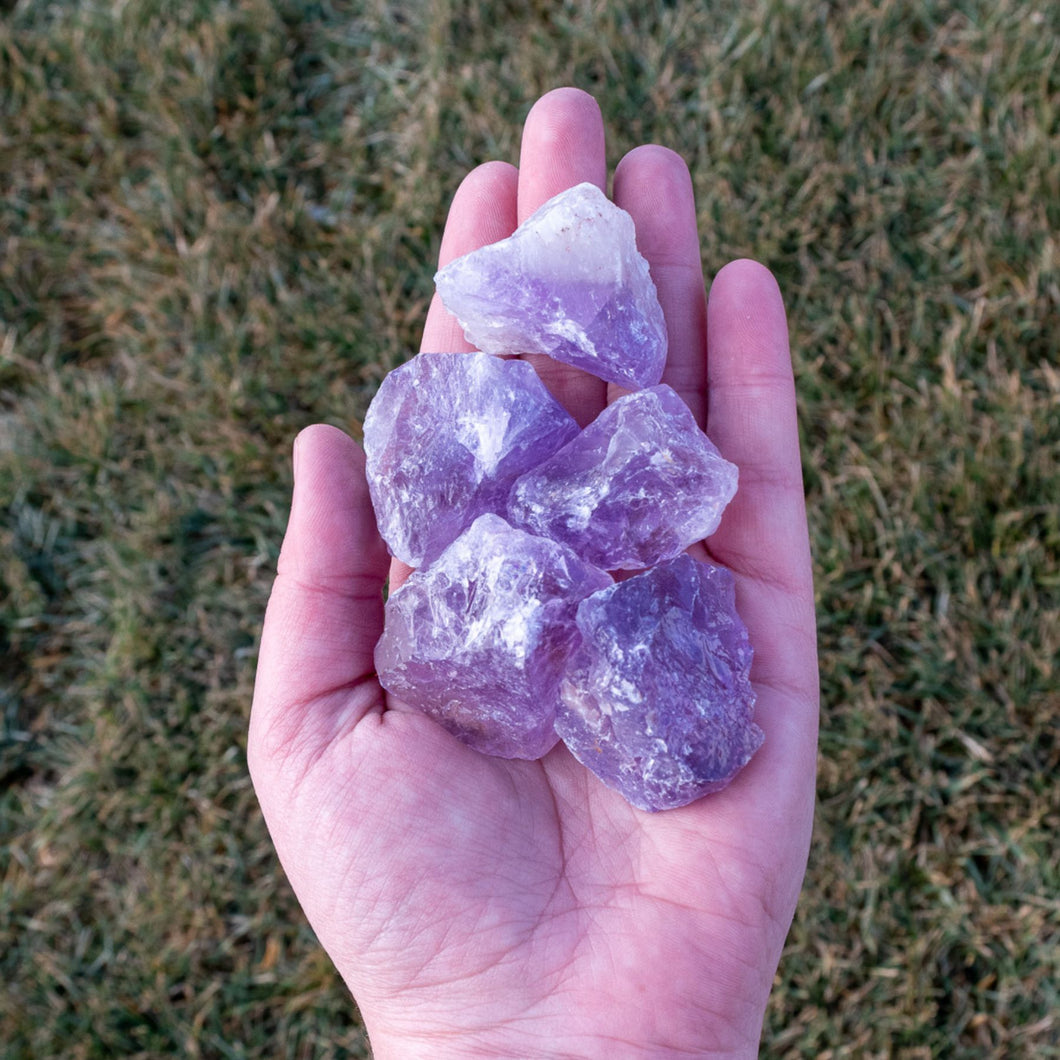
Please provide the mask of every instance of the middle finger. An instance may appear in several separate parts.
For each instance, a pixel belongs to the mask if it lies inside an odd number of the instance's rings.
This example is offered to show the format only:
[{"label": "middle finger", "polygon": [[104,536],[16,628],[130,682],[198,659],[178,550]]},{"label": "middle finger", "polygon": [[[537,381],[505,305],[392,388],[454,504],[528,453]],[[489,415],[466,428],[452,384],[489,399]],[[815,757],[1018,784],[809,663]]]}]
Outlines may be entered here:
[{"label": "middle finger", "polygon": [[[550,91],[536,102],[525,121],[520,154],[518,193],[518,218],[520,223],[553,196],[582,182],[591,182],[606,192],[607,175],[603,121],[597,102],[588,94],[572,87]],[[526,359],[532,363],[546,386],[583,427],[595,418],[606,403],[606,384],[592,375],[543,355],[529,355]]]}]

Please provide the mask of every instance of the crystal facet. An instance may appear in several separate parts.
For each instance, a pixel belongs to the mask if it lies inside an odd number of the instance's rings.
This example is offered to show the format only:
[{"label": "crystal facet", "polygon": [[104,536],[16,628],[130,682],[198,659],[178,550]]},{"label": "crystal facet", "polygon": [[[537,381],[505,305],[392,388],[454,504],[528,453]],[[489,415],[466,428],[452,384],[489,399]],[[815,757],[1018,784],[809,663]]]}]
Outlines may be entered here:
[{"label": "crystal facet", "polygon": [[562,545],[512,528],[497,515],[483,515],[430,565],[415,572],[386,602],[384,633],[376,648],[375,661],[381,685],[408,704],[423,710],[469,746],[499,757],[534,759],[544,755],[558,740],[553,727],[559,703],[559,682],[576,633],[575,612],[580,600],[612,583],[609,575],[586,564]]},{"label": "crystal facet", "polygon": [[444,304],[461,324],[469,341],[482,351],[498,354],[543,353],[631,389],[658,384],[665,362],[667,344],[665,322],[647,263],[637,250],[633,218],[616,206],[594,185],[585,182],[555,196],[534,213],[509,238],[481,248],[451,262],[437,273],[435,283]]},{"label": "crystal facet", "polygon": [[734,580],[730,571],[683,555],[586,598],[578,607],[577,624],[581,636],[561,685],[562,702],[555,729],[576,758],[637,807],[651,811],[681,806],[727,785],[761,745],[764,733],[752,720],[755,698],[749,680],[752,652],[744,626],[734,608]]},{"label": "crystal facet", "polygon": [[608,570],[644,568],[680,554],[687,546],[714,533],[737,486],[737,467],[725,460],[697,425],[688,407],[670,387],[661,385],[620,397],[605,409],[596,420],[561,449],[515,482],[507,505],[510,523],[566,544],[590,563]]},{"label": "crystal facet", "polygon": [[432,560],[478,516],[486,512],[503,513],[512,482],[577,434],[579,428],[571,416],[552,398],[529,363],[499,359],[483,353],[460,354],[422,353],[386,376],[363,421],[368,483],[380,533],[394,556],[414,567]]}]

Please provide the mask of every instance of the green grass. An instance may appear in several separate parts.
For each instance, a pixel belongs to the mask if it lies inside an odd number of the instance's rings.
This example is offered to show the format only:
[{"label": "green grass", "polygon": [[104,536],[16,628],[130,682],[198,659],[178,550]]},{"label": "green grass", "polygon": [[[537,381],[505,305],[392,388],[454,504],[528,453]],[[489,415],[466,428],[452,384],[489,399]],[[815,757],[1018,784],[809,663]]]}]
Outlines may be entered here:
[{"label": "green grass", "polygon": [[0,1053],[5,1057],[338,1057],[367,1055],[356,1013],[305,923],[274,858],[246,776],[244,738],[258,631],[287,512],[290,440],[310,421],[355,426],[382,375],[416,348],[447,203],[464,171],[491,156],[516,160],[520,123],[539,92],[569,82],[595,92],[609,124],[612,163],[637,142],[661,141],[682,153],[693,169],[708,273],[733,256],[754,255],[774,268],[788,301],[796,359],[818,590],[824,692],[818,823],[808,880],[767,1016],[764,1055],[783,1057],[1060,1057],[1060,799],[1060,622],[1060,17],[1049,3],[975,2],[544,3],[393,0],[0,3],[0,980]]}]

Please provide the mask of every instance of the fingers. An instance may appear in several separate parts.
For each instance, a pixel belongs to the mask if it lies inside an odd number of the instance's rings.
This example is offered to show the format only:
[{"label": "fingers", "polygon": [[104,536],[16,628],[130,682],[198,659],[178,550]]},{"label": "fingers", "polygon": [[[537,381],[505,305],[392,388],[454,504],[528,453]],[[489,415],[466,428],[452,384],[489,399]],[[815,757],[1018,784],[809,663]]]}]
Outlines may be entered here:
[{"label": "fingers", "polygon": [[265,621],[252,711],[249,752],[254,764],[264,765],[287,757],[294,751],[310,755],[328,745],[336,733],[352,725],[383,701],[374,676],[373,651],[382,629],[382,587],[389,559],[377,532],[364,475],[364,455],[358,445],[336,428],[320,425],[305,429],[295,442],[295,484],[291,513]]},{"label": "fingers", "polygon": [[[517,226],[517,196],[518,172],[511,164],[495,161],[482,164],[468,174],[461,183],[450,207],[439,253],[439,269],[453,260],[483,246],[508,237]],[[445,308],[436,291],[429,308],[421,344],[421,351],[461,353],[473,350],[457,320]],[[391,566],[389,581],[391,592],[400,587],[412,571],[411,567],[395,559]]]},{"label": "fingers", "polygon": [[[439,256],[439,268],[462,255],[511,235],[517,224],[517,192],[518,174],[514,166],[501,162],[490,162],[479,166],[465,177],[455,195],[449,211]],[[439,296],[435,293],[427,315],[421,347],[422,352],[467,352],[473,349],[466,339],[458,322],[443,306]]]},{"label": "fingers", "polygon": [[706,421],[706,299],[701,263],[695,204],[691,179],[685,162],[675,153],[660,146],[644,146],[629,152],[617,166],[614,181],[614,201],[631,215],[635,222],[638,248],[649,264],[667,324],[668,358],[662,381],[676,390],[690,407],[701,427]]},{"label": "fingers", "polygon": [[812,576],[799,450],[795,391],[784,308],[778,286],[769,271],[754,261],[742,260],[728,264],[716,277],[708,301],[708,433],[723,455],[739,467],[739,486],[717,533],[707,542],[711,555],[742,577],[739,606],[755,645],[754,679],[816,708],[817,676]]},{"label": "fingers", "polygon": [[579,183],[590,182],[607,192],[607,175],[604,128],[600,108],[593,97],[578,89],[560,88],[545,94],[534,104],[525,122],[521,146],[518,193],[518,219],[520,224],[549,199],[560,192]]},{"label": "fingers", "polygon": [[[597,102],[585,92],[571,88],[561,88],[548,93],[536,102],[526,119],[521,146],[518,186],[518,219],[520,223],[550,198],[569,187],[588,181],[606,191],[607,172],[603,121]],[[528,356],[545,384],[583,427],[605,406],[606,385],[588,374],[540,355]]]}]

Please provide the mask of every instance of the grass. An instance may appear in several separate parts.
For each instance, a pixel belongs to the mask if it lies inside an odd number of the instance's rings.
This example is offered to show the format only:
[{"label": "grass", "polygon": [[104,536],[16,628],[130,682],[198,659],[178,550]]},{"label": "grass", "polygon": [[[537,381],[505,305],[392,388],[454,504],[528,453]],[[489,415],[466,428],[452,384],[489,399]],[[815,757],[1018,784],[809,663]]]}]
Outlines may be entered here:
[{"label": "grass", "polygon": [[733,256],[754,255],[775,269],[787,298],[796,355],[818,592],[824,694],[818,825],[806,887],[768,1011],[763,1054],[779,1057],[1060,1057],[1060,802],[1057,798],[1060,608],[1060,17],[1048,3],[909,0],[692,4],[510,0],[489,7],[445,1],[22,1],[0,5],[0,981],[0,1052],[5,1057],[364,1057],[367,1044],[348,996],[305,924],[274,858],[246,776],[244,734],[259,626],[287,512],[290,440],[302,425],[325,420],[354,430],[382,374],[416,348],[447,203],[464,171],[488,157],[516,159],[520,123],[539,92],[566,82],[594,91],[609,123],[611,160],[648,139],[681,151],[693,170],[708,273]]}]

